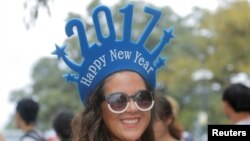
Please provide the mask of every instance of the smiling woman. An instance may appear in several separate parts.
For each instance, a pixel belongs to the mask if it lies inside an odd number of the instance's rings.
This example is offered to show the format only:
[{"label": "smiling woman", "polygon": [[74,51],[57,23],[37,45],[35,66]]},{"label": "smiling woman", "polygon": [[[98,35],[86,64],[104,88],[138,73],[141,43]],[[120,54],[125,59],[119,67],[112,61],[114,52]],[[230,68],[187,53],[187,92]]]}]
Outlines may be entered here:
[{"label": "smiling woman", "polygon": [[[130,71],[122,71],[113,74],[109,77],[104,80],[97,88],[94,93],[90,96],[88,105],[86,105],[85,110],[79,115],[78,119],[74,121],[73,129],[81,129],[79,130],[74,130],[73,135],[74,139],[81,138],[80,141],[88,140],[95,141],[119,140],[130,141],[135,141],[140,139],[143,141],[154,141],[152,127],[152,112],[151,111],[153,103],[153,98],[150,93],[141,93],[141,90],[152,90],[145,82],[141,76],[137,73]],[[140,105],[144,106],[145,110],[139,110],[136,105]],[[110,96],[110,100],[103,100],[102,96]],[[126,99],[126,96],[134,96],[135,92],[137,98],[131,98]],[[100,104],[101,108],[98,108]],[[124,98],[123,92],[125,96]],[[138,103],[145,103],[141,104]]]},{"label": "smiling woman", "polygon": [[[122,40],[115,40],[117,39],[111,12],[109,8],[105,6],[98,6],[93,11],[92,16],[97,38],[101,44],[95,43],[89,46],[83,23],[78,19],[72,19],[66,23],[66,33],[69,38],[76,33],[73,31],[77,31],[81,53],[84,60],[81,64],[77,64],[68,58],[64,51],[67,45],[56,45],[56,50],[52,53],[65,62],[68,67],[79,75],[68,73],[66,76],[67,81],[76,82],[81,100],[86,108],[73,121],[73,141],[154,141],[153,125],[154,101],[154,90],[156,83],[157,70],[164,65],[164,59],[160,58],[160,53],[173,37],[173,29],[163,29],[163,34],[160,41],[150,53],[144,45],[153,30],[157,24],[162,14],[161,12],[150,7],[145,7],[143,11],[151,17],[147,24],[137,42],[131,41],[132,35],[132,21],[134,5],[128,4],[118,11],[123,15],[123,36]],[[107,30],[109,30],[109,35],[104,36],[102,32],[100,24],[101,18],[106,18],[107,26]],[[100,18],[100,13],[105,16]]]}]

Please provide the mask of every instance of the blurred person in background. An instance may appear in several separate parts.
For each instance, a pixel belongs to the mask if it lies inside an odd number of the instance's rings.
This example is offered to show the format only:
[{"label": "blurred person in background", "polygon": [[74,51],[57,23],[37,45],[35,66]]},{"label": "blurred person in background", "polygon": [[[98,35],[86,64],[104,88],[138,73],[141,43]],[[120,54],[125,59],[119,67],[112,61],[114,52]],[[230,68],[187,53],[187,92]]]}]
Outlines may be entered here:
[{"label": "blurred person in background", "polygon": [[222,98],[223,104],[223,109],[225,114],[232,123],[242,125],[250,125],[250,88],[240,83],[236,83],[228,86],[223,92]]},{"label": "blurred person in background", "polygon": [[179,103],[177,101],[174,97],[168,95],[167,97],[166,95],[166,98],[169,102],[172,108],[173,114],[175,118],[175,123],[174,121],[175,126],[182,130],[183,130],[182,135],[182,137],[181,137],[183,141],[191,141],[195,140],[193,138],[192,132],[191,134],[189,131],[184,130],[184,129],[177,120],[178,112],[179,114],[180,108]]},{"label": "blurred person in background", "polygon": [[15,120],[17,128],[21,129],[24,133],[24,134],[20,139],[20,141],[45,141],[45,139],[41,131],[37,130],[36,127],[36,123],[38,115],[39,109],[39,105],[37,102],[30,98],[24,98],[19,101],[18,102],[16,107]]},{"label": "blurred person in background", "polygon": [[155,99],[156,102],[155,103],[156,115],[154,123],[154,132],[156,140],[157,141],[173,141],[182,140],[183,130],[182,128],[176,119],[177,109],[172,106],[170,102],[170,100],[172,100],[172,104],[174,104],[177,106],[174,100],[170,96],[169,101],[165,96],[161,95],[157,95]]},{"label": "blurred person in background", "polygon": [[181,125],[177,119],[178,114],[180,109],[179,104],[176,99],[171,96],[164,96],[160,94],[157,94],[160,96],[157,96],[156,101],[157,99],[156,106],[156,116],[154,124],[154,129],[156,140],[156,141],[160,141],[165,139],[165,141],[168,140],[172,140],[177,141],[175,140],[188,141],[193,141],[193,135],[189,132],[184,130],[184,129]]},{"label": "blurred person in background", "polygon": [[74,119],[74,115],[73,111],[72,111],[68,109],[61,109],[56,115],[53,121],[53,128],[55,131],[60,141],[71,141],[72,135],[72,131],[71,124],[73,117]]},{"label": "blurred person in background", "polygon": [[0,141],[5,141],[5,140],[4,136],[0,133]]}]

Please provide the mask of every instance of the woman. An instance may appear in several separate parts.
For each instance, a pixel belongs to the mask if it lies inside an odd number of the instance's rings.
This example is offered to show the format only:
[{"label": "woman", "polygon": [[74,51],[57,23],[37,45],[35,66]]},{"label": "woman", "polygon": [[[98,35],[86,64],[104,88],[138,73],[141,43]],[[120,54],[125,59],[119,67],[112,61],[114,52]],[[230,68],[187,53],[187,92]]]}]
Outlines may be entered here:
[{"label": "woman", "polygon": [[[154,141],[152,126],[152,111],[150,111],[154,104],[153,97],[152,89],[147,85],[139,74],[131,71],[122,71],[114,74],[103,81],[96,90],[90,97],[90,101],[81,115],[78,115],[73,124],[73,141],[114,141],[118,140],[129,141],[135,141],[139,140],[144,141]],[[129,97],[134,96],[134,98],[124,101],[126,98],[121,96],[123,93]],[[112,96],[110,98],[110,103],[102,98],[105,97]],[[123,102],[129,102],[126,109],[123,104],[127,104]],[[139,100],[139,96],[143,100],[144,98],[144,101]],[[117,97],[118,99],[119,101],[115,101]],[[120,101],[121,103],[114,103]],[[101,94],[103,97],[100,97]]]},{"label": "woman", "polygon": [[[73,81],[77,83],[81,100],[85,107],[84,111],[77,116],[73,121],[72,127],[73,137],[73,141],[154,141],[152,122],[153,109],[154,105],[154,94],[153,90],[156,84],[156,74],[158,69],[164,65],[164,59],[159,56],[166,44],[173,38],[172,29],[168,30],[164,29],[162,39],[150,53],[144,45],[151,32],[156,25],[161,16],[161,12],[149,7],[145,7],[144,11],[153,18],[149,21],[142,34],[139,38],[137,42],[131,41],[132,35],[133,5],[129,4],[119,10],[123,16],[123,38],[118,40],[117,39],[111,12],[108,7],[100,6],[95,8],[92,15],[94,26],[99,43],[95,43],[89,46],[83,23],[77,19],[73,19],[66,23],[66,33],[70,38],[77,30],[82,57],[84,58],[82,63],[78,64],[69,59],[64,51],[66,46],[59,47],[57,44],[54,53],[58,58],[63,60],[77,75],[69,73],[66,76],[67,81]],[[104,30],[109,30],[109,35],[103,35],[100,22],[104,21],[100,14],[104,14],[108,27]]]},{"label": "woman", "polygon": [[[156,103],[155,105],[156,117],[154,123],[154,130],[156,141],[171,141],[182,140],[182,135],[183,131],[182,129],[176,120],[176,117],[174,112],[174,106],[173,108],[169,100],[169,99],[161,95],[160,95],[155,98]],[[173,100],[172,98],[171,100]]]}]

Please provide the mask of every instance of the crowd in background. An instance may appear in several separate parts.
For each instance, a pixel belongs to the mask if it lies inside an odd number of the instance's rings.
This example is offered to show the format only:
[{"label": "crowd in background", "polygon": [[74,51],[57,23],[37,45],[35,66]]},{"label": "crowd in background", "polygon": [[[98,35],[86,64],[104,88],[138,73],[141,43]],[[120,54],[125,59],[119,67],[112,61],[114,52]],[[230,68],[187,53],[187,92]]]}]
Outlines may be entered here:
[{"label": "crowd in background", "polygon": [[[72,110],[66,109],[59,109],[56,113],[51,127],[55,133],[48,137],[36,128],[37,119],[39,108],[39,103],[30,98],[24,98],[17,103],[15,119],[16,127],[22,131],[24,135],[20,136],[20,141],[30,140],[28,141],[71,141],[72,134],[72,130],[71,126],[73,119],[75,115]],[[178,102],[172,97],[167,95],[161,94],[157,94],[155,97],[155,111],[154,132],[156,141],[195,141],[192,133],[185,131],[185,130],[178,120],[179,106]],[[236,83],[229,86],[223,91],[222,96],[223,113],[228,117],[232,124],[241,125],[250,125],[250,112],[249,114],[250,106],[249,102],[250,100],[250,88],[240,83]],[[6,141],[4,134],[0,134],[0,141]]]}]

